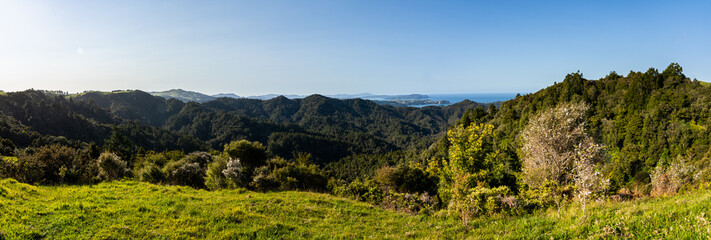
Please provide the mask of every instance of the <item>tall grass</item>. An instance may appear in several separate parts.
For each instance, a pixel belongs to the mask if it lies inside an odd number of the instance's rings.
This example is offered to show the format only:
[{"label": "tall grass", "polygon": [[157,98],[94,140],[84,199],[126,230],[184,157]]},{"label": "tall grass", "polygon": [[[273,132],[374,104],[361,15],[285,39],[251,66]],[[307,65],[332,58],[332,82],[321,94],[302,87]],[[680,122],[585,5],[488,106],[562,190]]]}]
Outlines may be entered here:
[{"label": "tall grass", "polygon": [[419,238],[432,239],[498,239],[653,238],[699,239],[711,235],[711,224],[709,220],[711,201],[711,191],[697,191],[673,197],[617,203],[611,202],[593,203],[584,214],[580,206],[570,205],[559,213],[554,210],[519,216],[491,216],[472,219],[466,226],[455,218],[446,216],[446,210],[429,216],[407,214],[379,209],[367,204],[325,194],[305,192],[288,192],[256,193],[243,190],[213,191],[197,190],[186,187],[154,185],[135,181],[121,181],[83,186],[32,186],[9,179],[0,180],[0,239],[187,239],[191,238],[222,239],[258,238],[263,239],[340,239],[363,238],[386,239]]}]

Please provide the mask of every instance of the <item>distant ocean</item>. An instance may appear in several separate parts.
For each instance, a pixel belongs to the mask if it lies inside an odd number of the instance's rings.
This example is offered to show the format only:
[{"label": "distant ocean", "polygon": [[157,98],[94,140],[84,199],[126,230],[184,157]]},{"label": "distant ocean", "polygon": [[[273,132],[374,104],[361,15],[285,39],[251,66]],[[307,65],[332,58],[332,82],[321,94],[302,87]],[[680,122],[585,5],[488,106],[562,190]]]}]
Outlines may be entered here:
[{"label": "distant ocean", "polygon": [[476,102],[483,103],[488,103],[500,101],[506,101],[512,99],[516,97],[517,93],[473,93],[471,94],[426,94],[430,100],[447,100],[452,104],[460,102],[466,99]]}]

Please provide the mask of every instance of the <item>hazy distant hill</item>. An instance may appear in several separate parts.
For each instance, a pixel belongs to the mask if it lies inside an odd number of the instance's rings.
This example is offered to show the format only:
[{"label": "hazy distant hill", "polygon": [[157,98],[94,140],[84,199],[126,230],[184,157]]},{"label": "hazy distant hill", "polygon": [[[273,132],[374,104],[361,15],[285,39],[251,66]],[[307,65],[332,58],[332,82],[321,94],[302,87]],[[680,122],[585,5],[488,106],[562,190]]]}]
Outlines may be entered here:
[{"label": "hazy distant hill", "polygon": [[231,98],[243,98],[233,93],[221,93],[219,94],[212,95],[212,97],[218,98],[222,97]]},{"label": "hazy distant hill", "polygon": [[171,89],[171,90],[160,92],[149,92],[155,96],[159,96],[168,99],[173,99],[171,98],[177,99],[184,102],[194,101],[200,103],[216,99],[216,97],[211,96],[204,94],[196,92],[179,89]]},{"label": "hazy distant hill", "polygon": [[303,98],[307,96],[303,95],[297,95],[293,94],[289,95],[271,94],[267,94],[263,95],[258,95],[246,97],[247,98],[251,99],[268,100],[281,96],[292,99],[299,98]]},{"label": "hazy distant hill", "polygon": [[[364,99],[371,100],[380,105],[387,105],[399,107],[412,106],[435,105],[446,105],[451,103],[448,101],[431,99],[428,95],[419,94],[397,95],[379,95],[367,93],[363,93],[359,94],[342,94],[326,95],[327,97],[344,100],[347,99]],[[184,102],[194,101],[200,103],[214,100],[218,98],[248,99],[269,100],[282,96],[291,99],[302,99],[308,97],[307,95],[300,95],[292,94],[288,95],[270,94],[242,97],[233,93],[223,93],[212,95],[212,96],[198,92],[182,90],[183,89],[173,89],[168,91],[158,92],[150,92],[150,94],[168,99],[177,99]]]}]

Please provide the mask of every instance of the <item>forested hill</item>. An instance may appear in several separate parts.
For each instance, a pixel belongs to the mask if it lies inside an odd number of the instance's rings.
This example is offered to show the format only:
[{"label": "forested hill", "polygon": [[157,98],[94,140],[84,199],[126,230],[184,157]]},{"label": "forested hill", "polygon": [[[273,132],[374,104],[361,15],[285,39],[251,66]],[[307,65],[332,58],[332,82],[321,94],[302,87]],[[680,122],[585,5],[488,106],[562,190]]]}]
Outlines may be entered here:
[{"label": "forested hill", "polygon": [[114,134],[119,134],[118,139],[125,137],[135,146],[126,150],[142,148],[146,150],[182,150],[188,152],[200,149],[220,149],[232,140],[244,139],[262,142],[274,153],[280,156],[291,157],[297,152],[312,153],[315,161],[323,163],[331,162],[352,154],[383,154],[391,151],[426,147],[436,140],[435,136],[460,118],[464,110],[483,105],[468,101],[444,107],[409,108],[382,106],[371,101],[358,99],[340,100],[317,95],[292,100],[284,97],[278,97],[267,101],[248,99],[220,98],[203,103],[190,102],[185,103],[175,99],[165,99],[140,91],[88,92],[71,95],[58,92],[29,90],[20,92],[1,93],[0,100],[1,121],[0,134],[18,147],[39,146],[55,143],[76,146],[92,142],[101,147]]},{"label": "forested hill", "polygon": [[[471,122],[490,123],[494,125],[494,147],[507,154],[514,172],[520,172],[519,151],[522,145],[520,133],[532,117],[559,104],[569,102],[584,102],[590,106],[586,117],[587,131],[596,141],[604,145],[608,157],[606,162],[602,163],[602,175],[611,180],[613,192],[622,187],[649,187],[651,172],[658,166],[667,166],[678,159],[684,159],[695,167],[697,175],[695,181],[711,181],[711,172],[707,170],[711,159],[710,141],[711,137],[711,88],[707,83],[687,78],[678,64],[672,64],[662,72],[652,68],[645,72],[630,72],[626,77],[613,72],[607,76],[598,80],[587,80],[580,72],[567,75],[563,81],[532,94],[525,95],[503,103],[498,112],[487,112],[480,109],[466,113],[460,124],[467,124]],[[446,151],[447,142],[443,139],[440,143]]]},{"label": "forested hill", "polygon": [[[411,108],[382,106],[368,100],[356,99],[341,100],[318,95],[314,95],[301,99],[289,99],[283,96],[267,100],[221,98],[203,103],[184,103],[173,99],[165,100],[141,91],[119,91],[108,93],[88,93],[72,96],[75,101],[95,103],[100,107],[123,119],[137,120],[142,123],[177,131],[184,134],[195,136],[216,146],[223,144],[231,139],[220,139],[223,134],[230,135],[232,131],[242,132],[250,130],[230,128],[224,129],[227,123],[216,123],[212,121],[227,118],[238,121],[249,121],[272,128],[276,125],[286,125],[293,124],[307,131],[333,136],[339,136],[345,133],[366,133],[400,147],[408,147],[414,140],[442,132],[447,126],[457,121],[465,110],[485,105],[469,101],[442,107]],[[238,134],[243,137],[265,142],[270,131],[262,132],[251,131]],[[207,116],[217,117],[210,119],[201,119]]]}]

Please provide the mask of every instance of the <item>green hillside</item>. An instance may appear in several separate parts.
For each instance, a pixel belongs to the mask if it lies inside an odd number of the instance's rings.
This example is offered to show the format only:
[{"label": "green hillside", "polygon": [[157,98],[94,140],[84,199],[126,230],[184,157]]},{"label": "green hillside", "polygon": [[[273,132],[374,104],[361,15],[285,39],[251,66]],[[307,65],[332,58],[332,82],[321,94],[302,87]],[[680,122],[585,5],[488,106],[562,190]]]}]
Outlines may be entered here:
[{"label": "green hillside", "polygon": [[711,210],[711,191],[703,190],[670,198],[660,198],[620,203],[608,202],[590,208],[585,217],[578,206],[571,206],[560,213],[552,211],[510,217],[492,216],[474,219],[466,228],[459,219],[446,219],[443,212],[430,215],[411,215],[382,209],[363,203],[319,193],[295,192],[258,193],[240,190],[205,191],[184,187],[155,185],[132,181],[124,181],[83,186],[32,186],[9,179],[0,180],[0,239],[175,239],[194,238],[217,239],[255,238],[264,239],[287,239],[304,238],[333,239],[371,238],[378,239],[426,238],[509,239],[594,238],[667,238],[698,239],[711,233],[711,224],[708,220]]}]

